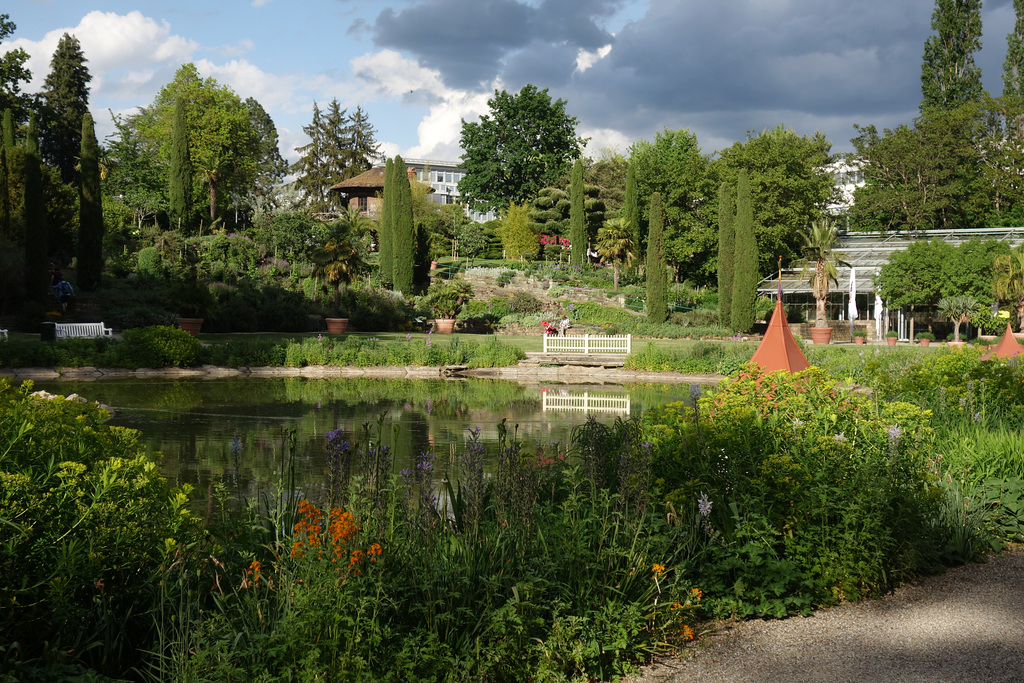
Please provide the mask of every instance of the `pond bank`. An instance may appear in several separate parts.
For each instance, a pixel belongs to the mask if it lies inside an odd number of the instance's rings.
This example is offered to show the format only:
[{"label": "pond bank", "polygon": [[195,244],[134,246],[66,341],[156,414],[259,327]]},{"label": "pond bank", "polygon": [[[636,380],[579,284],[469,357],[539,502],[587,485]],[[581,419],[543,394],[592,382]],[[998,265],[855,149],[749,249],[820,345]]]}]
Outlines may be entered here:
[{"label": "pond bank", "polygon": [[336,378],[358,377],[424,379],[448,378],[455,379],[467,377],[525,382],[567,382],[581,384],[618,384],[635,382],[677,384],[690,383],[715,384],[725,377],[721,375],[690,375],[672,372],[654,372],[625,370],[621,368],[565,367],[544,367],[533,365],[468,369],[464,367],[388,366],[358,367],[342,366],[270,367],[254,367],[234,368],[207,365],[196,368],[141,368],[137,369],[84,367],[72,368],[0,368],[0,376],[16,380],[86,380],[148,378],[218,379],[228,377],[251,377],[255,378],[276,377]]}]

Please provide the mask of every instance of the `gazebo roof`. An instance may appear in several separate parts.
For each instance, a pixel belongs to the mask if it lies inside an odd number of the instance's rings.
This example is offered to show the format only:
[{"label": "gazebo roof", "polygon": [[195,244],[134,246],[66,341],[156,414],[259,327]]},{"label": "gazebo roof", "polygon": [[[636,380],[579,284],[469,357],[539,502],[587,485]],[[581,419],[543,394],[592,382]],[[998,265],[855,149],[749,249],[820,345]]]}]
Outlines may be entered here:
[{"label": "gazebo roof", "polygon": [[987,360],[994,357],[1005,358],[1009,358],[1019,354],[1024,353],[1024,349],[1014,336],[1010,323],[1008,321],[1006,330],[996,345],[991,348],[987,353],[983,355],[982,359]]},{"label": "gazebo roof", "polygon": [[368,190],[383,190],[385,167],[375,167],[358,175],[333,185],[329,189],[333,191]]},{"label": "gazebo roof", "polygon": [[781,300],[781,285],[778,298],[766,332],[760,344],[751,359],[751,363],[757,363],[767,372],[782,370],[796,372],[809,368],[809,363],[797,344],[789,327]]}]

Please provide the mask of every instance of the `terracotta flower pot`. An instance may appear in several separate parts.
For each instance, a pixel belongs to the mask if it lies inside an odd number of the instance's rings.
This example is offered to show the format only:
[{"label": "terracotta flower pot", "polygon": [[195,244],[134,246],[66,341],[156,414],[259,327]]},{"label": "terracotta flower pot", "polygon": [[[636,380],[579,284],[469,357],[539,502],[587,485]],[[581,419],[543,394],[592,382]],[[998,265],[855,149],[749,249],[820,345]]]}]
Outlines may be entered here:
[{"label": "terracotta flower pot", "polygon": [[197,337],[201,329],[203,318],[196,318],[178,317],[178,325],[181,330],[188,332],[192,337]]},{"label": "terracotta flower pot", "polygon": [[455,323],[456,322],[454,318],[442,318],[434,320],[434,331],[439,334],[453,334]]},{"label": "terracotta flower pot", "polygon": [[866,341],[866,338],[862,336],[856,336],[852,338],[854,339],[853,340],[856,345],[864,345]]},{"label": "terracotta flower pot", "polygon": [[930,343],[931,340],[926,338],[921,338],[923,339],[919,339],[919,342],[922,347],[928,347]]},{"label": "terracotta flower pot", "polygon": [[886,337],[886,341],[889,346],[895,346],[897,342],[897,337]]},{"label": "terracotta flower pot", "polygon": [[325,318],[328,334],[343,334],[347,331],[348,318]]},{"label": "terracotta flower pot", "polygon": [[810,334],[813,344],[829,344],[832,333],[832,328],[828,327],[819,328],[814,326],[810,330]]}]

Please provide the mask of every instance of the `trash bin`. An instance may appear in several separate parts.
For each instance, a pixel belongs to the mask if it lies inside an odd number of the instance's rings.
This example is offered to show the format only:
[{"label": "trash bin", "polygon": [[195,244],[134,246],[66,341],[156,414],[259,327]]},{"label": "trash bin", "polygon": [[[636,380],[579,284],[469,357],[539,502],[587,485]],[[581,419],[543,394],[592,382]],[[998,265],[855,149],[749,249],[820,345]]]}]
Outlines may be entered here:
[{"label": "trash bin", "polygon": [[45,342],[49,341],[52,342],[56,341],[56,323],[52,322],[42,322],[40,330],[40,341]]}]

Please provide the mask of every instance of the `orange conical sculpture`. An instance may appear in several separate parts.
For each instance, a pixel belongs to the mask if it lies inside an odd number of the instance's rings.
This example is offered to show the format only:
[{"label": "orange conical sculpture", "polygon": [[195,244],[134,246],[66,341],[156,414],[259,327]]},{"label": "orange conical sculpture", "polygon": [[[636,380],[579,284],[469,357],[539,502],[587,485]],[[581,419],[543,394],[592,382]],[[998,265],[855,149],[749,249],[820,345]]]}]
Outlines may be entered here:
[{"label": "orange conical sculpture", "polygon": [[984,361],[994,357],[1009,358],[1021,353],[1024,353],[1024,349],[1014,336],[1010,323],[1008,322],[1006,330],[1003,335],[994,347],[981,357]]},{"label": "orange conical sculpture", "polygon": [[758,363],[767,372],[779,370],[786,370],[790,372],[796,372],[809,368],[809,363],[796,342],[788,325],[784,309],[781,300],[781,283],[778,299],[765,335],[751,359],[751,363]]}]

